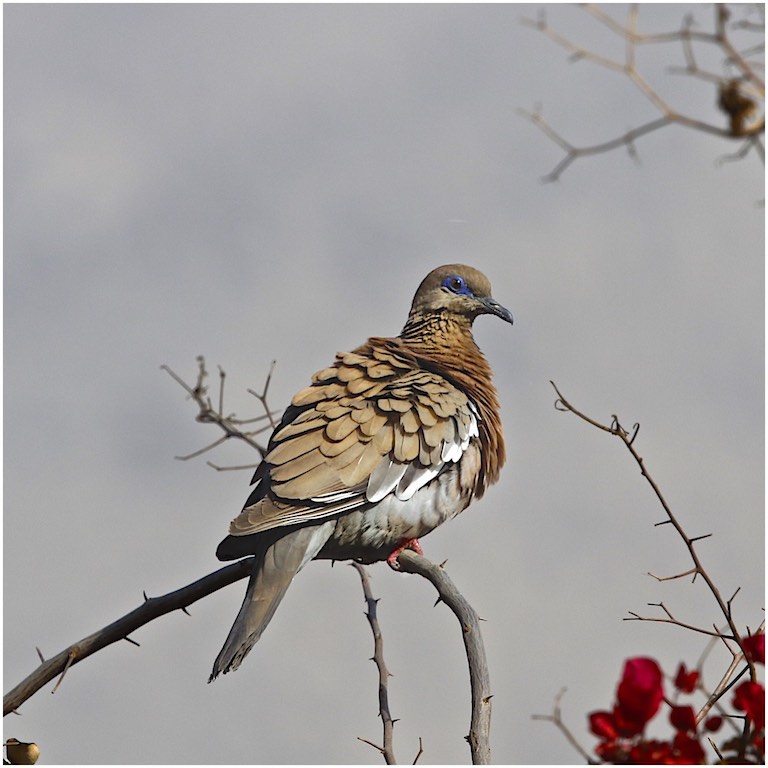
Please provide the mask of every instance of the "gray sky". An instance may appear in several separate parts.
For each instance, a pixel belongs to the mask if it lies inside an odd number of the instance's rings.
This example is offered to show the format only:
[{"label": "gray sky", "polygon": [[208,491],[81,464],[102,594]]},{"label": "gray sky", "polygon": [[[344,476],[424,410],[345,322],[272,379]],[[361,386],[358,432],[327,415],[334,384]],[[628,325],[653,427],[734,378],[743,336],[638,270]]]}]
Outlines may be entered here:
[{"label": "gray sky", "polygon": [[[194,423],[194,409],[160,364],[192,381],[199,353],[228,372],[228,410],[255,416],[259,407],[245,388],[260,388],[272,359],[278,360],[271,391],[272,407],[283,406],[314,372],[369,336],[399,333],[420,278],[438,264],[459,261],[481,268],[516,319],[513,327],[480,317],[475,335],[495,369],[510,457],[501,480],[479,503],[422,541],[427,556],[441,562],[482,617],[493,690],[493,750],[496,763],[576,763],[578,758],[551,725],[530,718],[549,711],[561,686],[565,721],[588,748],[586,713],[610,706],[625,657],[654,655],[668,672],[697,661],[705,640],[674,627],[620,620],[661,600],[684,620],[708,626],[721,620],[702,583],[652,581],[645,572],[672,574],[690,567],[683,546],[668,527],[653,527],[664,515],[622,444],[553,408],[552,378],[574,404],[596,418],[642,424],[636,444],[689,534],[714,533],[698,550],[725,596],[742,587],[734,606],[740,626],[760,624],[763,604],[763,297],[763,169],[755,159],[717,165],[736,145],[674,127],[639,142],[640,166],[620,151],[577,162],[556,185],[539,182],[560,158],[560,151],[515,111],[542,103],[546,117],[576,142],[599,142],[655,115],[621,77],[578,63],[518,20],[538,9],[519,5],[5,5],[5,690],[36,667],[35,645],[48,657],[134,608],[143,596],[167,593],[219,567],[213,552],[248,493],[249,476],[173,460],[217,437],[215,428]],[[207,686],[207,675],[243,597],[244,581],[134,633],[141,648],[120,642],[73,668],[54,697],[43,689],[6,722],[5,735],[40,743],[43,763],[382,763],[378,754],[356,738],[380,739],[371,643],[357,574],[343,564],[311,563],[297,578],[264,637],[239,671]],[[458,626],[427,583],[377,565],[371,569],[384,634],[398,757],[409,762],[424,741],[423,763],[466,763],[470,695]],[[680,108],[722,123],[711,86],[663,75],[680,51],[654,48],[641,61]],[[611,54],[622,48],[576,8],[551,7],[552,23]],[[691,6],[643,7],[640,21],[646,30],[673,29]],[[243,445],[212,455],[220,463],[244,464],[255,458]],[[718,648],[704,675],[713,684],[726,663]],[[702,27],[711,23],[707,7],[696,8]]]}]

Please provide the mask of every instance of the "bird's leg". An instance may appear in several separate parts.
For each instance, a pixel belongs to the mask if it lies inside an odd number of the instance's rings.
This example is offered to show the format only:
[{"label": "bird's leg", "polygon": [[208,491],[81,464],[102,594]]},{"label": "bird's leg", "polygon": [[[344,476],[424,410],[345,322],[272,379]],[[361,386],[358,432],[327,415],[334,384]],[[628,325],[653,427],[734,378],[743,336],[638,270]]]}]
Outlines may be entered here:
[{"label": "bird's leg", "polygon": [[423,556],[423,551],[419,541],[416,537],[411,539],[403,539],[387,558],[388,565],[395,570],[400,570],[398,559],[401,552],[406,549],[410,549],[418,554]]}]

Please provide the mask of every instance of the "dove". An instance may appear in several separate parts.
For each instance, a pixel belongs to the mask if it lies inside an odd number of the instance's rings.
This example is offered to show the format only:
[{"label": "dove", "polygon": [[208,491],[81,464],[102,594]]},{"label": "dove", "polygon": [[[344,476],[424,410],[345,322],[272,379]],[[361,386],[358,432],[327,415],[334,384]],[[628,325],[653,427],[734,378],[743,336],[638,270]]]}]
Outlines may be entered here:
[{"label": "dove", "polygon": [[274,431],[252,481],[253,490],[216,551],[219,560],[254,557],[245,598],[208,680],[238,668],[265,629],[296,574],[312,559],[353,560],[366,564],[384,560],[397,570],[397,556],[406,548],[422,553],[419,539],[461,512],[496,482],[505,460],[505,444],[491,367],[473,339],[472,324],[479,315],[491,315],[511,324],[513,315],[492,297],[490,281],[474,267],[452,263],[432,270],[418,286],[403,331],[396,337],[373,337],[350,352],[338,353],[333,363],[313,376],[310,384],[295,395]]}]

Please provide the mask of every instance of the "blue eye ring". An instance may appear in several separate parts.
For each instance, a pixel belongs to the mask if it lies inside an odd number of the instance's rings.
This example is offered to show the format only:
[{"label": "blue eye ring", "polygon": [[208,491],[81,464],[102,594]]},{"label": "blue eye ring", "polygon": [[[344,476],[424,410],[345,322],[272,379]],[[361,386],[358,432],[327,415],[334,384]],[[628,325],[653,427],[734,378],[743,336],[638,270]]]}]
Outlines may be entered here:
[{"label": "blue eye ring", "polygon": [[445,278],[441,286],[455,294],[464,295],[472,295],[472,293],[467,286],[465,281],[460,275],[453,275]]}]

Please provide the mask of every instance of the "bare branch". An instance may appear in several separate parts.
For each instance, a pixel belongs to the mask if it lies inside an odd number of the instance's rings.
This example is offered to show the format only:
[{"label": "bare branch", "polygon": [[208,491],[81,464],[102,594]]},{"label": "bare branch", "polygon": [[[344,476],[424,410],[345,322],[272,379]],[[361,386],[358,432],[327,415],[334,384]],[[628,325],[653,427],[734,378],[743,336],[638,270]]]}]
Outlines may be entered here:
[{"label": "bare branch", "polygon": [[[758,139],[764,133],[764,117],[759,116],[760,107],[764,107],[765,84],[758,71],[760,64],[749,60],[747,51],[760,52],[763,45],[753,45],[740,52],[735,45],[727,27],[728,12],[724,5],[717,5],[714,32],[701,32],[694,29],[692,16],[684,17],[680,29],[669,32],[646,34],[638,33],[638,5],[630,4],[626,23],[619,22],[597,5],[583,4],[583,10],[625,42],[624,60],[611,59],[578,44],[552,27],[542,11],[537,20],[521,19],[522,23],[539,31],[568,53],[571,62],[586,61],[626,77],[660,115],[610,140],[583,147],[574,146],[544,120],[539,109],[533,112],[520,111],[565,152],[565,156],[542,181],[556,181],[577,158],[610,151],[623,146],[636,159],[635,141],[645,135],[674,124],[727,139],[741,138],[756,139],[755,149],[762,146]],[[680,45],[685,61],[685,67],[673,66],[667,70],[711,83],[718,89],[720,109],[728,116],[728,126],[724,127],[680,113],[667,103],[656,88],[640,72],[637,65],[637,46],[670,43]],[[703,70],[698,64],[693,43],[715,49],[723,54],[723,72],[719,74]],[[764,35],[764,25],[743,25],[732,25],[734,29],[749,30]],[[764,152],[758,151],[758,155],[764,162]],[[745,151],[733,157],[744,157]]]},{"label": "bare branch", "polygon": [[[674,528],[685,544],[694,566],[688,573],[696,573],[704,580],[726,621],[731,634],[719,636],[736,641],[743,653],[743,640],[733,618],[730,600],[726,602],[712,579],[702,564],[695,547],[696,540],[704,537],[689,537],[667,503],[659,487],[647,469],[644,461],[637,451],[633,443],[634,435],[621,426],[617,416],[613,415],[611,426],[606,426],[585,415],[573,407],[563,396],[554,383],[550,382],[558,396],[555,405],[558,410],[567,410],[593,426],[616,436],[622,441],[640,468],[641,473],[651,487],[667,516],[667,520]],[[633,614],[631,620],[657,621],[676,624],[694,631],[710,635],[716,634],[673,619],[662,603],[658,605],[671,617],[667,619],[650,619]],[[756,679],[753,665],[751,665],[752,680]]]},{"label": "bare branch", "polygon": [[672,624],[694,632],[721,639],[733,640],[732,636],[724,635],[718,630],[710,630],[686,623],[668,614],[667,618],[661,617],[650,617],[642,616],[633,612],[628,612],[632,615],[623,619],[625,621],[635,621],[652,622]]},{"label": "bare branch", "polygon": [[249,469],[254,469],[258,466],[255,464],[236,465],[226,466],[220,466],[210,461],[206,462],[206,464],[213,469],[220,472],[227,471],[237,471]]},{"label": "bare branch", "polygon": [[518,110],[518,113],[526,117],[566,151],[566,155],[555,167],[550,173],[541,178],[543,182],[550,182],[558,180],[565,170],[578,158],[603,153],[622,146],[626,147],[631,157],[637,161],[637,155],[634,145],[635,141],[646,134],[657,130],[672,122],[675,118],[670,115],[659,118],[637,127],[616,138],[590,146],[578,147],[573,146],[552,128],[544,119],[540,113],[530,113],[524,110]]},{"label": "bare branch", "polygon": [[268,391],[276,363],[276,360],[272,360],[270,366],[269,370],[262,392],[258,393],[251,389],[246,390],[251,394],[255,396],[260,402],[269,420],[271,429],[276,428],[276,422],[272,419],[273,413],[268,406],[267,399]]},{"label": "bare branch", "polygon": [[[263,415],[247,419],[240,419],[231,414],[225,416],[224,405],[224,389],[226,374],[219,366],[219,389],[218,406],[214,409],[205,384],[208,374],[203,356],[199,356],[197,360],[198,364],[198,376],[194,386],[188,384],[167,365],[161,366],[174,380],[182,386],[198,407],[197,422],[215,424],[224,432],[223,436],[204,447],[189,454],[175,457],[181,460],[187,460],[201,455],[219,446],[231,438],[241,440],[257,450],[263,458],[267,450],[253,438],[261,433],[274,430],[275,424],[274,415],[279,412],[270,411],[267,401],[267,393],[276,361],[272,362],[263,391],[259,394],[250,389],[247,391],[257,397],[265,411]],[[243,430],[242,426],[265,421],[269,422],[257,430]]]},{"label": "bare branch", "polygon": [[418,761],[423,753],[423,744],[422,739],[423,738],[419,737],[419,749],[413,760],[412,765],[416,765]]},{"label": "bare branch", "polygon": [[59,675],[63,678],[65,672],[72,666],[105,647],[118,641],[127,639],[131,632],[159,617],[178,609],[183,609],[204,597],[248,575],[252,568],[252,557],[218,570],[180,589],[159,597],[144,599],[140,606],[111,624],[73,644],[56,655],[39,665],[37,669],[4,696],[4,715],[15,710],[43,686]]},{"label": "bare branch", "polygon": [[561,732],[574,749],[578,752],[587,764],[591,765],[595,765],[599,764],[577,740],[562,720],[560,703],[567,689],[563,687],[555,698],[552,715],[532,715],[533,720],[547,721],[553,723]]},{"label": "bare branch", "polygon": [[364,739],[360,739],[373,746],[381,752],[387,764],[397,764],[393,746],[393,736],[394,722],[390,713],[388,697],[388,680],[390,674],[386,667],[383,652],[383,638],[377,616],[377,599],[373,597],[370,584],[370,579],[366,568],[358,562],[350,563],[357,571],[360,576],[367,608],[366,616],[370,625],[374,640],[374,655],[372,659],[376,664],[379,676],[378,692],[379,706],[379,712],[383,726],[383,745],[379,747]]},{"label": "bare branch", "polygon": [[678,579],[683,578],[692,574],[696,576],[698,572],[695,567],[685,571],[681,573],[669,576],[663,577],[656,575],[651,572],[648,572],[648,575],[660,582],[674,580]]},{"label": "bare branch", "polygon": [[442,567],[409,550],[404,550],[399,556],[398,561],[403,572],[418,574],[429,580],[436,589],[441,599],[453,612],[462,627],[462,635],[469,667],[472,707],[470,731],[466,738],[469,744],[473,764],[490,764],[490,741],[491,699],[489,675],[478,615],[458,590]]}]

